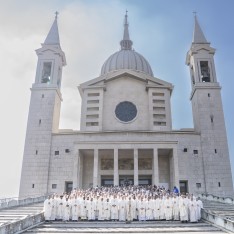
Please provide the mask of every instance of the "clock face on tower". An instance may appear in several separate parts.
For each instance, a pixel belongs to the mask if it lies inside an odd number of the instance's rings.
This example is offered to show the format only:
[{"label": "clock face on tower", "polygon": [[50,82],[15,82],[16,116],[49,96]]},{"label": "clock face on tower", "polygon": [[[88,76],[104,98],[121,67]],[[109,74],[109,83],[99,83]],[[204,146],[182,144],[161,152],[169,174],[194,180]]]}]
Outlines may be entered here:
[{"label": "clock face on tower", "polygon": [[121,102],[116,106],[115,110],[115,114],[118,119],[122,122],[124,122],[126,123],[131,121],[135,119],[137,115],[137,109],[135,105],[132,102],[126,101],[122,102]]}]

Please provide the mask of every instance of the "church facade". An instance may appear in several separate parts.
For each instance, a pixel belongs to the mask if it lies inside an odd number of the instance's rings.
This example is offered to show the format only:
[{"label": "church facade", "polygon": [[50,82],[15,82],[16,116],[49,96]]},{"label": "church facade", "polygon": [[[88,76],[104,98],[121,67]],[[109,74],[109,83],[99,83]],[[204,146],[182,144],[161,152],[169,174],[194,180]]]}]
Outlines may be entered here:
[{"label": "church facade", "polygon": [[109,57],[102,67],[100,76],[81,84],[78,88],[82,99],[80,131],[59,129],[60,110],[62,99],[61,90],[62,70],[66,63],[65,55],[61,48],[56,17],[42,47],[36,51],[38,57],[38,61],[35,81],[32,86],[20,187],[20,197],[69,191],[73,188],[87,188],[95,186],[111,186],[127,184],[142,185],[162,185],[170,189],[177,185],[181,192],[200,193],[209,193],[224,196],[233,195],[232,177],[221,96],[221,87],[216,78],[214,58],[215,50],[206,39],[200,27],[196,17],[192,44],[185,59],[191,75],[191,94],[190,98],[192,106],[194,125],[193,129],[186,128],[179,130],[172,129],[171,100],[173,85],[154,76],[150,65],[144,57],[132,49],[132,42],[129,36],[127,15],[125,15],[124,32],[123,38],[120,43],[121,49]]}]

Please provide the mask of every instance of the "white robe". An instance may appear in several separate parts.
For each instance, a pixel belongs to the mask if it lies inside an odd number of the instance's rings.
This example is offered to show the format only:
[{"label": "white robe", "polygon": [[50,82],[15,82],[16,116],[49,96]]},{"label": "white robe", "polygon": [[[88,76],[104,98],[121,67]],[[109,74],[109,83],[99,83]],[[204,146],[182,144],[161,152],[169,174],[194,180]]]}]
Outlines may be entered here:
[{"label": "white robe", "polygon": [[167,199],[165,199],[164,204],[164,208],[165,216],[166,220],[172,220],[173,203],[172,202],[171,198]]},{"label": "white robe", "polygon": [[155,220],[159,220],[160,218],[160,208],[161,204],[160,203],[160,199],[158,198],[156,198],[153,203],[153,216]]},{"label": "white robe", "polygon": [[203,208],[203,204],[201,200],[197,200],[197,220],[200,220],[201,218],[201,209]]},{"label": "white robe", "polygon": [[70,215],[70,207],[71,209],[70,205],[70,201],[68,200],[69,201],[65,201],[63,205],[64,209],[64,213],[63,218],[64,221],[69,221]]},{"label": "white robe", "polygon": [[185,198],[181,198],[179,201],[180,218],[181,221],[188,221],[188,207],[187,200]]},{"label": "white robe", "polygon": [[173,219],[175,220],[179,220],[180,219],[179,212],[179,200],[177,196],[176,198],[174,198],[172,199],[173,205]]},{"label": "white robe", "polygon": [[72,210],[71,208],[72,214],[72,220],[74,221],[78,221],[78,208],[79,204],[78,199],[74,198],[71,200],[71,206]]},{"label": "white robe", "polygon": [[133,210],[135,209],[134,202],[133,200],[126,200],[126,220],[129,221],[133,221],[134,217],[134,212]]},{"label": "white robe", "polygon": [[103,206],[104,212],[104,220],[110,220],[111,216],[111,209],[110,202],[108,201],[104,201],[103,205],[104,207]]},{"label": "white robe", "polygon": [[112,199],[110,204],[111,206],[111,219],[114,220],[118,220],[118,200],[114,198],[115,199]]},{"label": "white robe", "polygon": [[133,219],[137,219],[137,209],[136,211],[137,207],[137,201],[133,199],[131,200],[132,202],[132,213]]},{"label": "white robe", "polygon": [[83,220],[87,219],[87,212],[86,205],[87,201],[82,199],[81,201],[80,199],[79,206],[80,210],[80,214],[81,220]]},{"label": "white robe", "polygon": [[199,221],[197,219],[197,203],[194,199],[193,201],[190,201],[189,204],[190,220],[190,222],[195,222]]},{"label": "white robe", "polygon": [[50,199],[51,205],[51,216],[50,220],[54,221],[56,217],[56,207],[57,201],[53,198]]},{"label": "white robe", "polygon": [[147,220],[152,220],[153,218],[152,207],[151,200],[146,200],[145,203],[146,215],[145,213],[146,219]]},{"label": "white robe", "polygon": [[47,221],[51,220],[51,216],[52,208],[51,200],[50,199],[46,199],[44,202],[44,216],[46,221]]},{"label": "white robe", "polygon": [[160,199],[160,220],[166,219],[165,218],[165,211],[164,200],[162,199]]},{"label": "white robe", "polygon": [[119,211],[119,221],[126,221],[126,201],[124,200],[120,200],[118,205]]},{"label": "white robe", "polygon": [[91,200],[87,201],[87,206],[86,204],[87,208],[87,214],[88,220],[95,220],[95,216],[96,206],[97,208],[96,203],[96,201],[92,201]]},{"label": "white robe", "polygon": [[138,206],[138,217],[139,221],[145,221],[146,220],[145,213],[146,215],[145,209],[146,207],[145,200],[141,200],[143,201],[139,201]]},{"label": "white robe", "polygon": [[99,200],[97,204],[98,216],[98,220],[105,220],[105,214],[104,205],[104,201],[100,200]]},{"label": "white robe", "polygon": [[57,216],[56,214],[57,219],[62,220],[63,219],[63,215],[64,211],[63,204],[64,203],[63,199],[60,199],[60,197],[57,201]]}]

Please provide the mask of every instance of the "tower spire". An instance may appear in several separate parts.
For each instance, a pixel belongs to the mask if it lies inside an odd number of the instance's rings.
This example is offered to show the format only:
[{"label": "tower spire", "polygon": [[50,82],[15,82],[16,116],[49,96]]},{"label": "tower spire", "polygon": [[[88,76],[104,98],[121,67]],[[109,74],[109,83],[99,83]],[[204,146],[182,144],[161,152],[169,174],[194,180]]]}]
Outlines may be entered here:
[{"label": "tower spire", "polygon": [[60,42],[58,28],[57,22],[58,14],[59,14],[56,10],[55,14],[55,18],[54,21],[46,38],[44,42],[44,45],[60,45]]},{"label": "tower spire", "polygon": [[201,28],[197,19],[196,11],[195,13],[194,11],[194,18],[195,22],[193,36],[193,43],[198,44],[203,43],[201,44],[205,43],[208,43]]},{"label": "tower spire", "polygon": [[128,21],[128,14],[127,16],[128,11],[126,9],[126,12],[124,22],[124,28],[123,41],[122,39],[120,43],[121,47],[121,50],[132,50],[132,46],[133,42],[130,40],[128,26],[129,26]]}]

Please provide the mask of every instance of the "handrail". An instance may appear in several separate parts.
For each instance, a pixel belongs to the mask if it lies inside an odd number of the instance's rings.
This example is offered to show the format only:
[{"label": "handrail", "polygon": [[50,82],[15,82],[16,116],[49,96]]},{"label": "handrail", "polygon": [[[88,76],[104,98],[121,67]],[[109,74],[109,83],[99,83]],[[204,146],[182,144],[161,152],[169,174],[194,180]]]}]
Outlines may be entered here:
[{"label": "handrail", "polygon": [[234,230],[234,220],[232,220],[227,217],[222,217],[207,210],[202,208],[201,213],[202,219],[203,219],[217,226],[232,232],[233,234]]},{"label": "handrail", "polygon": [[35,203],[44,202],[45,199],[47,198],[48,194],[44,194],[46,195],[35,195],[29,196],[22,198],[22,197],[14,199],[15,198],[9,198],[4,200],[2,199],[0,203],[0,209],[5,209],[18,206],[22,206],[31,204]]},{"label": "handrail", "polygon": [[1,197],[0,199],[0,203],[3,201],[18,200],[20,200],[30,198],[38,197],[43,196],[48,194],[33,194],[35,195],[17,197]]},{"label": "handrail", "polygon": [[220,197],[212,194],[204,193],[202,194],[198,194],[198,198],[199,197],[206,200],[219,202],[224,203],[230,204],[234,204],[234,198],[232,197]]}]

